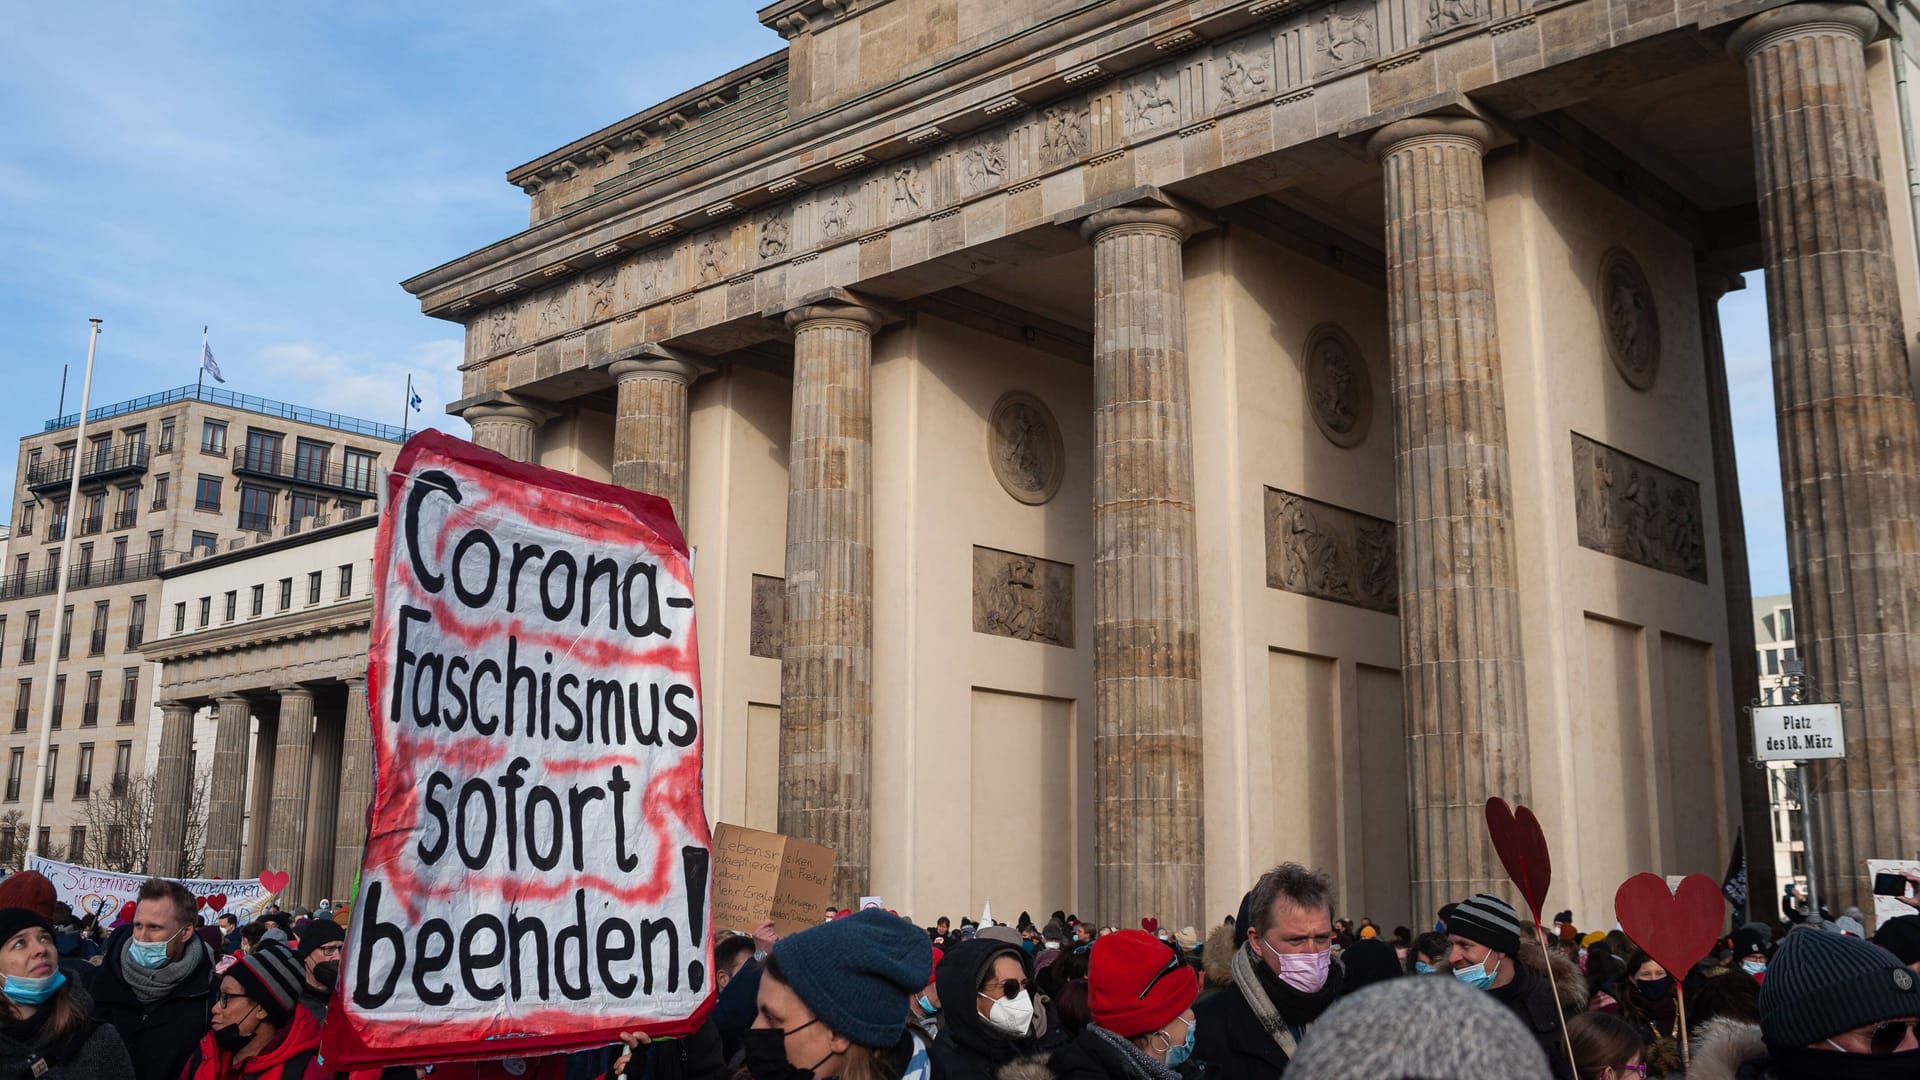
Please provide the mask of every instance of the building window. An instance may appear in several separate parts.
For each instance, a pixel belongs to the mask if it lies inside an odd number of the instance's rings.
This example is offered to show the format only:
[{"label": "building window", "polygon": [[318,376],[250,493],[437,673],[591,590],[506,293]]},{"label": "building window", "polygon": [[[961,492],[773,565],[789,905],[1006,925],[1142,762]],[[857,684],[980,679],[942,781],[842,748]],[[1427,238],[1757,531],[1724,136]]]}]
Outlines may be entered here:
[{"label": "building window", "polygon": [[269,533],[273,525],[273,515],[277,491],[248,484],[242,484],[240,490],[240,509],[239,526],[242,531],[261,533]]},{"label": "building window", "polygon": [[185,631],[187,614],[187,604],[183,601],[176,603],[174,615],[174,625],[173,632],[177,634]]},{"label": "building window", "polygon": [[359,501],[341,500],[336,503],[336,508],[339,513],[341,520],[352,520],[360,516],[363,504]]},{"label": "building window", "polygon": [[140,667],[129,667],[124,669],[118,719],[118,724],[127,725],[134,724],[140,689]]},{"label": "building window", "polygon": [[46,570],[50,585],[61,569],[61,551],[56,548],[47,550],[46,557]]},{"label": "building window", "polygon": [[[48,751],[44,787],[42,793],[43,802],[53,800],[57,779],[57,766],[59,746],[49,746]],[[47,830],[43,829],[43,837]]]},{"label": "building window", "polygon": [[138,510],[139,489],[137,485],[124,487],[119,490],[121,495],[118,515],[115,521],[115,528],[130,527]]},{"label": "building window", "polygon": [[202,445],[203,452],[218,454],[225,454],[227,447],[227,422],[208,419],[203,422]]},{"label": "building window", "polygon": [[237,616],[237,590],[229,590],[224,595],[224,615],[223,622],[232,622]]},{"label": "building window", "polygon": [[100,532],[104,526],[106,496],[104,492],[88,494],[85,501],[83,522],[78,535],[90,535]]},{"label": "building window", "polygon": [[375,489],[375,476],[378,464],[377,454],[362,450],[349,449],[344,452],[342,487],[372,493]]},{"label": "building window", "polygon": [[110,615],[110,601],[102,600],[94,604],[93,620],[89,643],[89,655],[94,656],[104,655]]},{"label": "building window", "polygon": [[37,650],[37,635],[40,612],[33,609],[26,614],[20,657],[21,663],[30,663],[34,661]]},{"label": "building window", "polygon": [[109,824],[106,828],[106,845],[104,854],[106,863],[110,866],[123,865],[129,862],[125,825]]},{"label": "building window", "polygon": [[7,627],[7,618],[4,614],[0,614],[0,656],[4,656],[6,625]]},{"label": "building window", "polygon": [[279,580],[279,595],[278,610],[284,612],[291,608],[293,593],[293,579],[289,577]]},{"label": "building window", "polygon": [[60,636],[58,647],[59,658],[64,660],[69,657],[74,609],[72,605],[68,605],[63,610],[61,618]]},{"label": "building window", "polygon": [[20,513],[17,518],[20,534],[24,536],[31,535],[33,523],[35,504],[32,500],[23,503]]},{"label": "building window", "polygon": [[1780,608],[1777,623],[1779,630],[1779,636],[1781,640],[1795,640],[1793,620],[1793,612],[1791,608]]},{"label": "building window", "polygon": [[143,595],[132,597],[130,603],[127,636],[127,646],[128,650],[140,648],[144,640],[144,626],[147,613],[147,598]]},{"label": "building window", "polygon": [[36,854],[45,857],[50,857],[51,834],[52,830],[50,826],[43,826],[39,829],[36,841]]},{"label": "building window", "polygon": [[1792,646],[1782,649],[1782,658],[1783,662],[1791,662],[1797,660],[1797,648]]},{"label": "building window", "polygon": [[338,567],[339,585],[338,598],[345,599],[351,595],[352,587],[353,568],[352,564],[345,564]]},{"label": "building window", "polygon": [[83,727],[97,727],[103,676],[103,671],[95,670],[87,673],[86,678],[82,722]]},{"label": "building window", "polygon": [[197,628],[205,628],[211,623],[211,596],[199,598],[199,615]]},{"label": "building window", "polygon": [[17,732],[27,730],[31,700],[33,680],[29,678],[18,679],[13,725],[13,730]]},{"label": "building window", "polygon": [[1779,654],[1777,650],[1769,648],[1764,651],[1766,666],[1766,673],[1770,675],[1779,675]]},{"label": "building window", "polygon": [[120,741],[116,743],[111,792],[116,795],[124,795],[129,787],[132,746],[132,741]]},{"label": "building window", "polygon": [[90,797],[91,789],[91,771],[93,760],[94,746],[91,742],[80,745],[78,763],[75,779],[74,796],[77,800]]},{"label": "building window", "polygon": [[86,826],[70,826],[69,845],[67,851],[67,858],[75,862],[85,862]]},{"label": "building window", "polygon": [[[9,761],[9,769],[5,794],[6,801],[15,802],[19,800],[23,777],[25,747],[15,747],[10,750]],[[9,835],[8,840],[12,839]]]},{"label": "building window", "polygon": [[167,505],[170,487],[170,475],[164,474],[154,477],[154,493],[152,505],[153,510],[164,510]]},{"label": "building window", "polygon": [[283,472],[280,460],[283,436],[279,433],[249,428],[243,465],[247,469],[279,475]]},{"label": "building window", "polygon": [[262,615],[264,610],[264,584],[256,584],[251,587],[250,610],[250,616],[257,617]]},{"label": "building window", "polygon": [[53,685],[52,714],[51,727],[56,730],[62,728],[64,709],[64,700],[68,677],[65,673],[55,677]]},{"label": "building window", "polygon": [[90,463],[87,471],[101,471],[105,469],[111,457],[112,433],[89,437]]},{"label": "building window", "polygon": [[47,539],[52,540],[58,540],[64,536],[67,519],[68,502],[64,499],[54,501],[50,513],[50,526]]},{"label": "building window", "polygon": [[173,418],[166,418],[160,422],[159,451],[164,453],[173,451],[174,442],[175,422]]},{"label": "building window", "polygon": [[213,475],[200,474],[197,480],[195,509],[205,511],[219,511],[221,502],[221,477]]},{"label": "building window", "polygon": [[304,483],[326,483],[326,468],[332,445],[301,438],[296,442],[295,479]]},{"label": "building window", "polygon": [[93,543],[82,543],[79,547],[78,558],[76,562],[74,578],[69,582],[70,587],[84,587],[91,584],[91,570],[93,561],[94,547]]},{"label": "building window", "polygon": [[310,605],[319,603],[322,595],[322,572],[314,571],[309,574],[307,603]]},{"label": "building window", "polygon": [[149,537],[147,549],[148,569],[154,571],[160,569],[161,556],[164,540],[164,532],[155,530],[149,533]]},{"label": "building window", "polygon": [[289,523],[296,523],[302,520],[317,517],[320,512],[322,503],[320,498],[310,494],[290,493]]},{"label": "building window", "polygon": [[144,450],[147,442],[147,433],[145,425],[123,429],[123,437],[126,445],[137,450]]},{"label": "building window", "polygon": [[114,538],[113,555],[110,570],[110,580],[119,581],[125,573],[126,567],[126,558],[128,547],[128,538],[124,536]]},{"label": "building window", "polygon": [[197,556],[211,556],[217,552],[217,536],[211,533],[195,532],[191,534],[190,545],[190,551]]}]

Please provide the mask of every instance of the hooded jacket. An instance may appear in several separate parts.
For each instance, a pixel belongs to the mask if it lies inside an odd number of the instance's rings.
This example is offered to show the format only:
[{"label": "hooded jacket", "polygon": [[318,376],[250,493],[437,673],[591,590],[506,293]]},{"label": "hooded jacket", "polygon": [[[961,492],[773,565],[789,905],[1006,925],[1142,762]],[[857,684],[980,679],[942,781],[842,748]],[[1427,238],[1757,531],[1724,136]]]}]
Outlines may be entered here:
[{"label": "hooded jacket", "polygon": [[1487,991],[1498,1001],[1512,1010],[1534,1036],[1545,1052],[1554,1076],[1560,1080],[1572,1080],[1572,1072],[1564,1047],[1562,1029],[1564,1018],[1548,978],[1524,963],[1514,962],[1514,978],[1504,986],[1493,988]]},{"label": "hooded jacket", "polygon": [[143,1003],[121,975],[128,941],[133,936],[131,924],[116,929],[105,944],[103,962],[93,970],[86,988],[94,1000],[94,1017],[116,1029],[132,1062],[133,1080],[177,1080],[198,1042],[208,1031],[216,978],[212,958],[196,938],[190,948],[203,950],[203,963],[167,996],[150,1004]]},{"label": "hooded jacket", "polygon": [[219,1048],[210,1030],[203,1036],[180,1076],[179,1080],[301,1080],[319,1051],[320,1024],[307,1009],[295,1004],[286,1028],[263,1051],[236,1064],[228,1053]]},{"label": "hooded jacket", "polygon": [[[1263,1025],[1237,982],[1219,993],[1197,1002],[1194,1008],[1197,1026],[1194,1058],[1205,1063],[1208,1080],[1263,1080],[1283,1074],[1289,1057]],[[1265,962],[1255,961],[1253,968],[1260,987],[1285,1023],[1297,1031],[1307,1028],[1339,997],[1344,981],[1344,969],[1337,960],[1331,966],[1325,986],[1311,995],[1283,983]]]},{"label": "hooded jacket", "polygon": [[[978,1012],[979,987],[998,958],[1006,955],[1019,961],[1025,979],[1031,980],[1030,962],[1019,947],[999,941],[980,939],[959,943],[947,950],[934,976],[945,1022],[930,1049],[934,1072],[943,1080],[993,1080],[1002,1068],[1018,1060],[1045,1055],[1046,1050],[1031,1029],[1022,1037],[1010,1036],[995,1027]],[[1036,999],[1036,1016],[1041,1007]]]}]

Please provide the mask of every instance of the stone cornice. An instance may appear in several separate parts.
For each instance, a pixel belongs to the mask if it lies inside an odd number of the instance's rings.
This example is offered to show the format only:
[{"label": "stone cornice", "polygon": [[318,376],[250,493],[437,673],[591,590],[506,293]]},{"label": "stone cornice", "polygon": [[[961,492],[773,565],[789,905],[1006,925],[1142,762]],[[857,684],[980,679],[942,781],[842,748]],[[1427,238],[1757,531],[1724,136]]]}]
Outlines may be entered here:
[{"label": "stone cornice", "polygon": [[290,640],[319,637],[335,633],[371,630],[372,599],[363,598],[256,621],[249,621],[198,632],[148,640],[139,651],[147,661],[165,664],[204,655],[233,651]]},{"label": "stone cornice", "polygon": [[790,39],[800,34],[813,31],[844,18],[857,9],[862,11],[885,4],[889,0],[782,0],[759,10],[758,19],[764,25],[779,32],[783,38]]}]

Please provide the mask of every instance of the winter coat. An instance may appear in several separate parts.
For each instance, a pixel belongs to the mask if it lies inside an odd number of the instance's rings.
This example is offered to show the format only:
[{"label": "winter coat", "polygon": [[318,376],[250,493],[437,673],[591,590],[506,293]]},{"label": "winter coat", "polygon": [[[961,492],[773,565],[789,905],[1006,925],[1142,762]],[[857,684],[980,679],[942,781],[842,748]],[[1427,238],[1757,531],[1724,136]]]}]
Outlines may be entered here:
[{"label": "winter coat", "polygon": [[[1053,1053],[1046,1064],[1053,1080],[1141,1080],[1140,1073],[1129,1070],[1131,1063],[1107,1041],[1089,1031],[1081,1034]],[[1197,1074],[1197,1067],[1189,1065],[1174,1070],[1184,1076]],[[1023,1077],[1009,1076],[1004,1071],[1000,1080],[1027,1080]]]},{"label": "winter coat", "polygon": [[[995,1080],[1000,1069],[1023,1058],[1043,1057],[1050,1051],[1034,1033],[1015,1038],[999,1030],[978,1013],[978,987],[998,957],[1004,955],[1020,960],[1026,978],[1031,979],[1029,962],[1020,948],[1003,942],[981,939],[958,944],[947,950],[934,976],[945,1021],[930,1049],[934,1072],[941,1080]],[[1036,1001],[1036,1017],[1044,1015]]]},{"label": "winter coat", "polygon": [[[26,1022],[0,1024],[0,1080],[120,1080],[133,1074],[133,1065],[118,1034],[111,1026],[89,1018],[78,1029],[57,1042],[49,1038],[44,1026],[49,1010],[46,1006]],[[70,996],[71,1003],[84,1015],[91,1014],[91,1003],[85,992],[70,979],[61,992]],[[46,1071],[35,1077],[35,1063],[45,1063]]]},{"label": "winter coat", "polygon": [[[1237,984],[1194,1005],[1197,1029],[1194,1059],[1205,1063],[1207,1080],[1265,1080],[1282,1075],[1290,1059],[1265,1028]],[[1296,1029],[1305,1029],[1336,1001],[1344,982],[1344,971],[1336,961],[1330,971],[1326,985],[1316,994],[1303,994],[1279,980],[1264,962],[1255,962],[1254,969],[1261,986],[1285,1023]]]},{"label": "winter coat", "polygon": [[1513,965],[1514,977],[1506,986],[1489,989],[1489,993],[1515,1013],[1542,1046],[1555,1077],[1559,1080],[1573,1080],[1562,1033],[1563,1016],[1548,979],[1523,963]]},{"label": "winter coat", "polygon": [[95,1018],[115,1028],[133,1064],[133,1080],[177,1080],[198,1042],[209,1031],[211,1010],[217,978],[210,957],[203,958],[201,967],[169,995],[149,1005],[141,1002],[123,978],[121,967],[133,929],[130,924],[116,929],[106,943],[103,962],[92,970],[86,989],[93,999]]},{"label": "winter coat", "polygon": [[309,1011],[296,1005],[286,1028],[262,1052],[237,1063],[233,1062],[230,1055],[218,1047],[211,1031],[204,1035],[180,1075],[179,1080],[303,1080],[318,1055],[320,1030],[319,1023]]},{"label": "winter coat", "polygon": [[[691,1035],[683,1038],[655,1041],[637,1051],[627,1067],[625,1075],[633,1080],[726,1080],[729,1074],[719,1030],[710,1015]],[[607,1080],[615,1079],[610,1060]]]},{"label": "winter coat", "polygon": [[1769,1054],[1763,1042],[1758,1026],[1726,1018],[1718,1018],[1698,1027],[1691,1040],[1691,1067],[1686,1074],[1687,1080],[1739,1080],[1743,1077],[1770,1075]]}]

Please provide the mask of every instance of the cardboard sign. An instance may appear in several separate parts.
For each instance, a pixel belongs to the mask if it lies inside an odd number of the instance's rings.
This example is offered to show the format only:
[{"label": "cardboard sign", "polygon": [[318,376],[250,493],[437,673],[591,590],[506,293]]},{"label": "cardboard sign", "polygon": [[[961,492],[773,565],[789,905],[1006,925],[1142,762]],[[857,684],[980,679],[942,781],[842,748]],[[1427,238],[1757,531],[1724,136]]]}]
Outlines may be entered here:
[{"label": "cardboard sign", "polygon": [[[124,904],[135,899],[147,875],[99,870],[28,854],[23,868],[41,873],[53,883],[57,899],[65,902],[79,918],[93,912],[110,927]],[[234,914],[243,925],[259,915],[275,895],[258,879],[177,879],[196,899],[198,906],[211,922],[218,913]]]},{"label": "cardboard sign", "polygon": [[710,1007],[709,833],[702,806],[702,716],[692,592],[685,542],[665,502],[655,497],[511,461],[437,431],[409,439],[395,463],[376,540],[374,609],[367,686],[377,772],[369,832],[342,968],[322,1036],[322,1057],[331,1071],[410,1063],[533,1056],[608,1044],[623,1030],[675,1036],[694,1030]]},{"label": "cardboard sign", "polygon": [[1846,757],[1844,730],[1841,705],[1831,703],[1817,704],[1764,706],[1752,708],[1755,758],[1762,761],[1798,761]]},{"label": "cardboard sign", "polygon": [[714,829],[713,918],[715,927],[749,933],[771,918],[776,933],[785,936],[818,924],[830,900],[832,872],[837,855],[832,848],[774,833],[721,823]]}]

